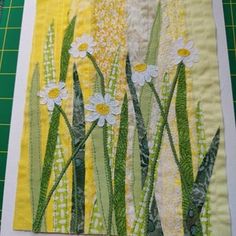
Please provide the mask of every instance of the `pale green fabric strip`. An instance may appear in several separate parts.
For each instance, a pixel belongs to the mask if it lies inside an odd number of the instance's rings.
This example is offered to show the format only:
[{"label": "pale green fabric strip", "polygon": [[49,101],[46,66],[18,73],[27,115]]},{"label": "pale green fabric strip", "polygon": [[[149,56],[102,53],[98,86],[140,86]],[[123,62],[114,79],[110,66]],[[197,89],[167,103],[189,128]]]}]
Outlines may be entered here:
[{"label": "pale green fabric strip", "polygon": [[221,127],[221,142],[214,170],[212,181],[210,188],[211,194],[211,211],[212,235],[224,235],[226,236],[231,235],[230,230],[230,217],[228,203],[228,192],[227,187],[225,155],[223,121],[222,116],[220,92],[220,82],[219,80],[216,41],[216,30],[213,15],[212,0],[182,0],[185,4],[187,16],[186,15],[187,30],[189,33],[189,39],[193,40],[200,53],[199,63],[194,66],[190,78],[193,82],[193,93],[194,101],[197,102],[200,98],[205,116],[206,137],[208,146],[212,137],[219,126]]}]

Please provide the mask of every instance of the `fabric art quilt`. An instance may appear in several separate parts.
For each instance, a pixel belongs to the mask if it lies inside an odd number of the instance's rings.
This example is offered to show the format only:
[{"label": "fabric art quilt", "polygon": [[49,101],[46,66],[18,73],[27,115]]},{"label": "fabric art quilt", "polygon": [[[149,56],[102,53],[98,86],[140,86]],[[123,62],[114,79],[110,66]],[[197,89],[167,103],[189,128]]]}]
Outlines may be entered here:
[{"label": "fabric art quilt", "polygon": [[53,233],[100,235],[139,236],[191,236],[231,235],[231,225],[226,174],[226,159],[224,141],[224,126],[222,116],[216,41],[216,31],[211,0],[84,0],[39,0],[37,3],[31,57],[27,81],[27,91],[25,97],[24,123],[22,136],[14,219],[14,230]]}]

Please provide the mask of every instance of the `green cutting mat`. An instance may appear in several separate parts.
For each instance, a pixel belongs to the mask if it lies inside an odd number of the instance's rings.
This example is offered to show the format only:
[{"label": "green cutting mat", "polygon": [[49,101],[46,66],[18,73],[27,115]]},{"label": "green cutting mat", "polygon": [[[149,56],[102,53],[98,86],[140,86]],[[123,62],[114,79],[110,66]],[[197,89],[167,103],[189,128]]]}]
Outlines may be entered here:
[{"label": "green cutting mat", "polygon": [[223,4],[225,16],[225,21],[227,38],[228,46],[228,50],[230,65],[231,75],[231,79],[233,91],[234,109],[236,115],[236,0],[223,0]]},{"label": "green cutting mat", "polygon": [[1,222],[1,218],[3,191],[4,186],[5,170],[7,155],[7,151],[9,134],[11,114],[13,97],[14,86],[16,70],[17,59],[19,42],[23,9],[24,0],[4,0],[4,5],[2,11],[2,16],[0,20],[0,224]]},{"label": "green cutting mat", "polygon": [[[4,183],[5,169],[7,154],[8,139],[9,133],[13,93],[14,87],[16,69],[18,50],[20,31],[24,0],[5,0],[0,27],[0,213],[1,215],[2,204],[2,200]],[[223,0],[228,45],[228,49],[230,62],[232,82],[234,98],[234,106],[236,112],[236,0]]]}]

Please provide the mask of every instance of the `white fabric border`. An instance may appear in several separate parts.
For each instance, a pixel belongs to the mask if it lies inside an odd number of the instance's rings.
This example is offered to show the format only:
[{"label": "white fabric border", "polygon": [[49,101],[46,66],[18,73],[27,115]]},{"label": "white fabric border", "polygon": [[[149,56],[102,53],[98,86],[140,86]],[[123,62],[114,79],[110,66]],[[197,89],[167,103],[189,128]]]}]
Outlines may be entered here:
[{"label": "white fabric border", "polygon": [[213,4],[214,16],[217,29],[217,43],[218,49],[219,71],[220,78],[221,96],[221,100],[223,112],[224,125],[225,131],[225,141],[226,157],[227,175],[228,181],[229,203],[231,217],[232,236],[236,236],[236,136],[235,121],[232,90],[230,74],[228,54],[227,53],[227,45],[224,19],[223,8],[222,0],[212,0]]},{"label": "white fabric border", "polygon": [[[3,207],[1,236],[31,236],[36,234],[27,232],[13,231],[13,222],[17,182],[18,162],[20,157],[21,135],[23,127],[23,120],[25,101],[25,96],[27,84],[28,68],[29,68],[32,42],[34,26],[34,21],[36,10],[36,0],[26,0],[25,3],[22,27],[21,36],[18,59],[14,97],[12,116],[9,143],[9,147],[5,183]],[[224,21],[222,0],[212,0],[213,2],[214,15],[217,29],[218,47],[218,52],[219,68],[221,84],[221,93],[225,131],[225,143],[227,159],[227,173],[228,177],[229,199],[230,208],[232,223],[232,236],[236,236],[236,156],[236,133],[232,91],[230,76]],[[40,236],[45,236],[50,234],[37,234]],[[53,234],[60,236],[61,234]]]}]

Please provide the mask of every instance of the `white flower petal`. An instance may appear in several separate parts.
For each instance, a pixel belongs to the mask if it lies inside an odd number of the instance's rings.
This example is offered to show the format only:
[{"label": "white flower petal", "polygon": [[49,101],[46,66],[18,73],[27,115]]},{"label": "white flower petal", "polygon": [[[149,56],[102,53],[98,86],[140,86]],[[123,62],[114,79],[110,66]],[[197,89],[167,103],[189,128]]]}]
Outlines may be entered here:
[{"label": "white flower petal", "polygon": [[36,94],[40,97],[44,97],[48,94],[44,91],[40,91]]},{"label": "white flower petal", "polygon": [[188,49],[189,50],[193,47],[193,43],[194,44],[192,40],[188,42],[184,48]]},{"label": "white flower petal", "polygon": [[133,78],[133,82],[136,83],[140,85],[144,82],[145,82],[145,78],[143,77],[148,73],[135,73],[133,77],[131,78]]},{"label": "white flower petal", "polygon": [[111,98],[110,94],[106,93],[104,97],[104,99],[105,103],[109,104],[111,100]]},{"label": "white flower petal", "polygon": [[149,65],[148,68],[149,72],[152,77],[157,77],[158,75],[158,68],[154,65]]},{"label": "white flower petal", "polygon": [[104,99],[102,95],[103,94],[96,93],[98,94],[96,94],[90,98],[90,102],[94,104],[104,103]]},{"label": "white flower petal", "polygon": [[173,62],[175,65],[179,64],[182,60],[183,58],[179,56],[175,57],[177,58],[173,58]]},{"label": "white flower petal", "polygon": [[152,78],[150,75],[148,75],[144,77],[146,82],[151,82]]},{"label": "white flower petal", "polygon": [[92,36],[87,36],[87,37],[86,41],[90,44],[92,44],[94,40]]},{"label": "white flower petal", "polygon": [[79,51],[79,53],[78,53],[81,58],[85,58],[87,54],[87,51]]},{"label": "white flower petal", "polygon": [[63,82],[59,82],[58,87],[60,90],[64,88],[65,87],[65,83]]},{"label": "white flower petal", "polygon": [[64,91],[60,93],[60,98],[64,100],[68,98],[68,96],[67,91]]},{"label": "white flower petal", "polygon": [[94,49],[92,48],[88,48],[87,52],[92,55],[94,51]]},{"label": "white flower petal", "polygon": [[106,118],[107,122],[111,125],[114,125],[116,122],[116,120],[114,116],[110,114],[106,116]]},{"label": "white flower petal", "polygon": [[112,107],[117,107],[119,104],[117,101],[113,100],[111,101],[110,101],[109,105]]},{"label": "white flower petal", "polygon": [[93,112],[93,113],[86,117],[85,120],[88,122],[92,122],[96,120],[101,116],[95,112]]},{"label": "white flower petal", "polygon": [[134,83],[136,83],[138,79],[138,75],[135,73],[133,73],[132,76],[132,78],[131,78]]},{"label": "white flower petal", "polygon": [[54,107],[54,103],[50,98],[47,103],[48,109],[49,111],[53,111]]},{"label": "white flower petal", "polygon": [[192,60],[188,60],[184,59],[183,62],[187,68],[188,66],[190,69],[193,65],[193,61]]},{"label": "white flower petal", "polygon": [[53,98],[53,102],[58,105],[61,105],[61,99],[62,98],[58,97],[54,99]]},{"label": "white flower petal", "polygon": [[69,52],[72,56],[72,57],[77,58],[80,56],[80,51],[74,49],[70,49]]},{"label": "white flower petal", "polygon": [[175,46],[173,47],[177,47],[175,48],[179,49],[184,47],[184,42],[182,37],[178,38],[179,39],[175,42]]},{"label": "white flower petal", "polygon": [[48,103],[48,100],[45,96],[44,98],[40,98],[40,104],[42,104],[43,105]]},{"label": "white flower petal", "polygon": [[96,124],[100,127],[103,127],[105,123],[105,119],[102,115],[99,119],[98,124]]},{"label": "white flower petal", "polygon": [[144,86],[145,82],[145,78],[143,76],[141,79],[141,76],[137,82],[140,86]]},{"label": "white flower petal", "polygon": [[71,47],[74,48],[78,47],[77,46],[77,44],[78,43],[75,42],[71,43]]},{"label": "white flower petal", "polygon": [[121,112],[119,107],[111,107],[110,110],[111,108],[111,113],[115,115],[119,115]]},{"label": "white flower petal", "polygon": [[96,111],[95,106],[90,104],[86,105],[85,104],[85,109],[89,111]]}]

